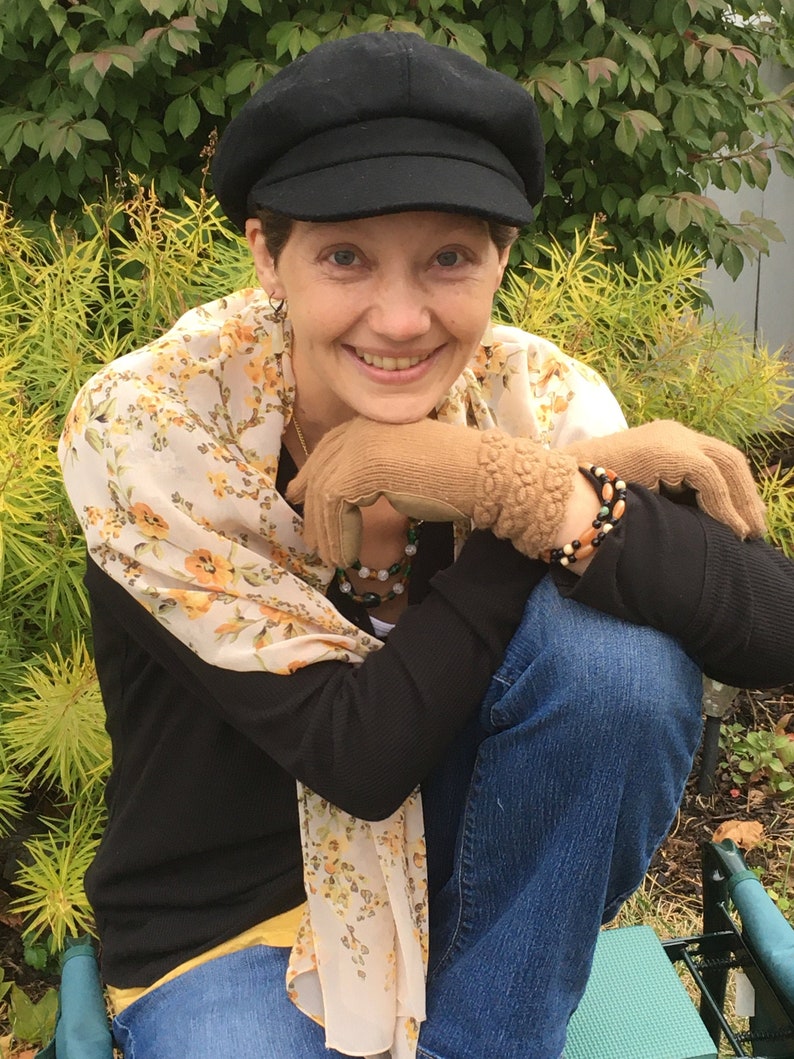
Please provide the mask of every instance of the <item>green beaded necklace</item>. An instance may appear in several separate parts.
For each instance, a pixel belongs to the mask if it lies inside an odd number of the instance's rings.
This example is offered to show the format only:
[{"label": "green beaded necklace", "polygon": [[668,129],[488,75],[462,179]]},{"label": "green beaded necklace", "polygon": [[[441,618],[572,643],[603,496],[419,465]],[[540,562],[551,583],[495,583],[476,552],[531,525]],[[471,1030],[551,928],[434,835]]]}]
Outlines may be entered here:
[{"label": "green beaded necklace", "polygon": [[[418,529],[421,520],[409,519],[406,535],[407,540],[403,555],[388,567],[374,570],[356,560],[350,568],[358,573],[361,579],[385,582],[391,577],[399,577],[390,590],[383,595],[375,591],[370,591],[359,594],[355,593],[351,582],[344,568],[336,568],[335,575],[341,592],[353,601],[362,605],[369,609],[374,609],[404,593],[412,570],[412,561],[417,552]],[[293,412],[292,421],[298,441],[307,459],[309,458],[309,451],[302,430]]]},{"label": "green beaded necklace", "polygon": [[410,519],[406,534],[407,542],[404,548],[404,557],[397,560],[388,567],[374,570],[361,564],[360,560],[356,560],[351,566],[363,579],[384,582],[391,577],[400,576],[388,592],[383,595],[373,591],[356,594],[344,568],[336,568],[336,576],[340,591],[353,601],[361,604],[368,609],[373,609],[403,594],[412,571],[412,560],[417,552],[418,520]]}]

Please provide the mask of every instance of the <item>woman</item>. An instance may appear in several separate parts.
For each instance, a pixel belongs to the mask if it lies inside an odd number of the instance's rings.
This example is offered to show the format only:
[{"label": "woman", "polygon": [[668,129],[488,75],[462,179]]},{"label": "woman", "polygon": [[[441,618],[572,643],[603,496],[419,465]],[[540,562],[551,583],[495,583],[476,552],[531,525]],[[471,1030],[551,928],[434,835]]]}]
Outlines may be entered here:
[{"label": "woman", "polygon": [[[733,449],[669,423],[629,430],[603,382],[541,339],[487,322],[517,226],[528,222],[542,192],[543,142],[533,103],[511,80],[413,35],[385,32],[322,45],[275,76],[230,123],[214,163],[215,190],[228,215],[246,233],[262,289],[240,292],[189,313],[158,341],[104,369],[78,396],[61,443],[65,478],[87,536],[96,657],[114,751],[107,830],[86,884],[97,918],[118,1043],[128,1057],[242,1055],[302,1059],[329,1054],[560,1059],[568,1019],[584,990],[598,928],[639,883],[676,810],[700,729],[700,669],[732,684],[777,685],[792,678],[793,567],[760,540],[763,516],[744,459]],[[693,490],[700,508],[658,496],[661,483]]]}]

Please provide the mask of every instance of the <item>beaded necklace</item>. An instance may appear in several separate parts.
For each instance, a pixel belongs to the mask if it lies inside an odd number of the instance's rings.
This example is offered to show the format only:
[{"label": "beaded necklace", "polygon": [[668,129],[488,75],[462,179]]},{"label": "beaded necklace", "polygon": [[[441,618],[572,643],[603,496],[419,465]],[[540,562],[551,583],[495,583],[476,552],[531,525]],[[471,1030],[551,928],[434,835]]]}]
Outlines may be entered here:
[{"label": "beaded necklace", "polygon": [[[374,609],[404,593],[412,570],[412,561],[417,552],[418,528],[421,522],[415,519],[409,519],[406,534],[407,541],[400,557],[387,567],[374,569],[364,565],[358,559],[349,567],[365,580],[385,582],[392,577],[398,578],[389,591],[382,595],[373,590],[358,594],[354,592],[353,585],[345,569],[340,567],[336,567],[335,576],[341,592],[355,602],[361,604],[368,609]],[[294,414],[292,420],[299,443],[305,456],[309,458],[309,450],[302,430]]]}]

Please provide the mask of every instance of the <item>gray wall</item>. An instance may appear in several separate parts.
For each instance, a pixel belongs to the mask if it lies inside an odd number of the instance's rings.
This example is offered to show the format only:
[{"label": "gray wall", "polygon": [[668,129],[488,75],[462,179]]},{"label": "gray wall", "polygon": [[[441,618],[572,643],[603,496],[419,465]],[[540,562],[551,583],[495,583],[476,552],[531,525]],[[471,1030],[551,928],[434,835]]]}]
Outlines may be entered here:
[{"label": "gray wall", "polygon": [[[704,282],[713,300],[716,314],[723,318],[735,318],[746,333],[756,335],[758,342],[774,350],[785,348],[794,362],[794,179],[788,177],[778,168],[773,155],[771,176],[765,190],[743,187],[737,194],[710,187],[706,193],[715,200],[728,218],[737,222],[742,210],[750,210],[755,214],[773,219],[785,238],[785,243],[770,242],[770,256],[763,255],[751,265],[747,263],[735,283],[724,270],[708,266],[704,275]],[[763,69],[764,80],[770,88],[780,90],[793,79],[791,70]]]}]

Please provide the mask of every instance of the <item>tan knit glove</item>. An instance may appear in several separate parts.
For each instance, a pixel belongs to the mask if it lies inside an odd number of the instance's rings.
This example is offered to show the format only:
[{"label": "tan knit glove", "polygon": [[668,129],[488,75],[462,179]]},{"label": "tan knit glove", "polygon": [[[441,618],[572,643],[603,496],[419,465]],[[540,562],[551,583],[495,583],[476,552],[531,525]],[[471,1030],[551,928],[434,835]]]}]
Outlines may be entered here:
[{"label": "tan knit glove", "polygon": [[661,485],[674,489],[687,488],[694,491],[699,506],[712,517],[726,524],[741,538],[764,536],[764,506],[760,499],[745,456],[737,449],[717,439],[693,431],[674,421],[658,420],[604,437],[583,440],[559,450],[575,456],[577,460],[609,467],[629,483],[636,483],[657,491]]},{"label": "tan knit glove", "polygon": [[390,425],[357,418],[327,433],[289,487],[288,499],[304,503],[304,534],[307,542],[325,561],[344,567],[353,563],[360,553],[361,508],[372,504],[383,495],[397,510],[408,516],[437,522],[470,517],[476,527],[491,529],[496,536],[510,539],[518,550],[534,558],[551,545],[565,512],[577,471],[577,461],[571,454],[546,450],[536,442],[511,437],[497,430],[481,432],[471,428],[443,424],[427,419],[411,424]]}]

